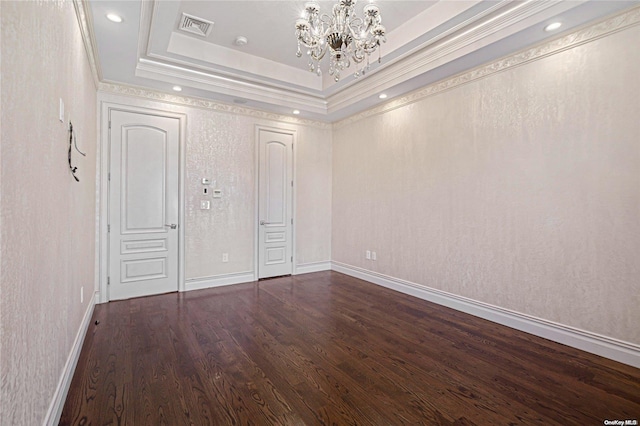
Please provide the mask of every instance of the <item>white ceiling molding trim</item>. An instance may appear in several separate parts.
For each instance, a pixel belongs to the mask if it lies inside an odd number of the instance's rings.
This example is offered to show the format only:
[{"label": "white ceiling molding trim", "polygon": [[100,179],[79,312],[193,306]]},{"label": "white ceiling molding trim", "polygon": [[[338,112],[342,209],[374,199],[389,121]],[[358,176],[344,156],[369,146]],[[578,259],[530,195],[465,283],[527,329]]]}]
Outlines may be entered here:
[{"label": "white ceiling molding trim", "polygon": [[73,0],[74,8],[85,50],[89,63],[95,87],[97,88],[102,78],[102,74],[98,55],[97,54],[97,48],[95,44],[95,37],[93,31],[91,14],[86,13],[85,0]]},{"label": "white ceiling molding trim", "polygon": [[347,118],[333,123],[334,128],[339,128],[351,123],[405,106],[431,96],[442,92],[508,69],[541,59],[598,39],[633,26],[640,24],[640,6],[639,6],[595,23],[586,25],[577,30],[561,36],[550,41],[546,41],[534,47],[526,49],[496,61],[483,65],[436,83],[419,89],[399,98],[390,101],[381,105],[353,115]]},{"label": "white ceiling molding trim", "polygon": [[137,56],[138,60],[149,55],[150,43],[152,24],[155,14],[155,1],[142,1],[140,8],[139,29],[138,33]]},{"label": "white ceiling molding trim", "polygon": [[584,1],[566,2],[544,2],[530,0],[523,3],[501,2],[501,8],[493,8],[480,19],[471,19],[434,38],[420,48],[418,52],[409,52],[391,66],[370,75],[357,86],[350,87],[329,97],[329,114],[339,111],[354,103],[370,97],[372,93],[384,91],[388,89],[466,55],[480,48],[505,38],[531,25],[532,20],[538,20],[541,13],[546,17],[554,16],[566,10],[580,5]]},{"label": "white ceiling molding trim", "polygon": [[137,98],[176,105],[214,111],[224,113],[238,114],[266,120],[270,120],[316,128],[325,129],[332,129],[331,123],[278,114],[236,105],[232,105],[199,98],[175,95],[140,87],[129,86],[111,82],[109,83],[103,82],[99,84],[98,93],[104,93]]},{"label": "white ceiling molding trim", "polygon": [[136,67],[135,75],[141,77],[162,81],[172,84],[187,85],[205,90],[260,102],[264,102],[292,109],[300,109],[319,114],[327,114],[327,101],[321,98],[297,93],[291,90],[273,88],[216,75],[211,73],[198,71],[145,59],[140,59]]},{"label": "white ceiling molding trim", "polygon": [[[267,85],[271,87],[283,89],[320,98],[322,98],[322,92],[318,90],[310,90],[299,86],[292,88],[290,84],[282,83],[281,79],[271,79],[267,77],[261,79],[253,77],[254,74],[245,73],[242,71],[236,70],[232,72],[220,68],[215,64],[205,67],[186,60],[177,59],[154,53],[151,53],[138,61],[147,62],[152,62],[163,63],[168,66],[172,66],[178,69],[192,70],[233,80],[244,81],[250,83],[254,83],[258,85]],[[185,73],[185,78],[188,79],[188,73]],[[299,70],[295,70],[297,73]]]},{"label": "white ceiling molding trim", "polygon": [[[245,71],[246,75],[251,76],[255,79],[282,81],[279,76],[286,75],[289,83],[319,92],[322,90],[322,79],[305,69],[294,67],[221,46],[212,44],[202,40],[197,40],[191,37],[173,32],[166,52],[177,54],[208,63],[213,71],[218,71],[218,67],[230,68],[237,67]],[[148,56],[153,57],[153,53]]]}]

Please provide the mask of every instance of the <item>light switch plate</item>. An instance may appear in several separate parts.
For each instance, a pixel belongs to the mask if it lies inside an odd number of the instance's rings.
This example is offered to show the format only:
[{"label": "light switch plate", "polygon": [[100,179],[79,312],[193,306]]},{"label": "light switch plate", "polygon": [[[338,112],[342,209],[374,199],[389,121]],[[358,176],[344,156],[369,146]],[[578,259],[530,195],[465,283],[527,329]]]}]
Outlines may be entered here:
[{"label": "light switch plate", "polygon": [[202,200],[201,203],[201,209],[206,210],[210,209],[210,201],[206,200]]},{"label": "light switch plate", "polygon": [[213,192],[213,198],[222,198],[222,191],[219,189],[214,189]]},{"label": "light switch plate", "polygon": [[202,182],[203,185],[209,185],[210,183],[210,179],[208,178],[202,178],[201,182]]}]

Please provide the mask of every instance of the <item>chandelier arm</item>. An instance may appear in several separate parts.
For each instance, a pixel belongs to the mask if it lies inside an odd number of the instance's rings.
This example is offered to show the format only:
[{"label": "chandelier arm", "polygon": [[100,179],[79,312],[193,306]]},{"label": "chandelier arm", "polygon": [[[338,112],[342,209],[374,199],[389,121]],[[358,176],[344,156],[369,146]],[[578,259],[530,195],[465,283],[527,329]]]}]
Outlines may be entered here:
[{"label": "chandelier arm", "polygon": [[321,48],[319,56],[318,54],[317,56],[314,51],[311,52],[311,56],[314,60],[319,61],[323,59],[327,51],[327,44],[326,44]]},{"label": "chandelier arm", "polygon": [[329,28],[331,25],[332,18],[328,15],[328,14],[324,13],[319,17],[319,21],[328,26]]}]

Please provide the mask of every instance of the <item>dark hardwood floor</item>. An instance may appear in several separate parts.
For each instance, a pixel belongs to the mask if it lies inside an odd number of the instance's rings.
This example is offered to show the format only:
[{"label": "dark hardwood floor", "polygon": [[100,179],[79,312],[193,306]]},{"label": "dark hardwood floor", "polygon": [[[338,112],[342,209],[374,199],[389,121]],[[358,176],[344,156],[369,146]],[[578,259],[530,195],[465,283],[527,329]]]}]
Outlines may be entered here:
[{"label": "dark hardwood floor", "polygon": [[220,288],[119,301],[96,306],[61,419],[63,425],[227,425],[236,424],[335,425],[470,424],[485,425],[529,424],[603,425],[604,420],[640,419],[640,370],[333,272],[322,272]]}]

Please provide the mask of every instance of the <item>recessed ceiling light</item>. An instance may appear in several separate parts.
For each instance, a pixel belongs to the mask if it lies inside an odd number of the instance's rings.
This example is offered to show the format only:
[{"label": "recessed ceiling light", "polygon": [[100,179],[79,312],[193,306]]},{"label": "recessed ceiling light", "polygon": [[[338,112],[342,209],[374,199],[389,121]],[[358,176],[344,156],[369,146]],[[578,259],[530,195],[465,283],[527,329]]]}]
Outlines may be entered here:
[{"label": "recessed ceiling light", "polygon": [[548,25],[543,29],[548,32],[550,31],[553,31],[561,27],[563,23],[559,22],[555,22]]},{"label": "recessed ceiling light", "polygon": [[108,19],[113,22],[117,23],[121,23],[123,21],[122,17],[114,13],[110,13],[106,15],[107,19]]},{"label": "recessed ceiling light", "polygon": [[234,42],[235,45],[238,46],[244,46],[248,43],[248,39],[246,37],[242,36],[237,36]]},{"label": "recessed ceiling light", "polygon": [[381,99],[385,99],[389,96],[387,94],[383,93],[378,96],[380,100]]},{"label": "recessed ceiling light", "polygon": [[295,115],[299,115],[300,113],[300,111],[298,110],[293,110],[293,114]]},{"label": "recessed ceiling light", "polygon": [[172,89],[177,92],[178,92],[182,91],[182,87],[176,85],[175,87],[174,85]]}]

